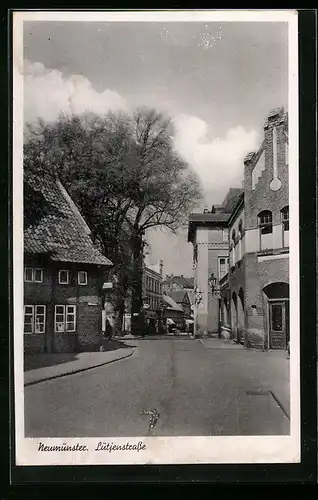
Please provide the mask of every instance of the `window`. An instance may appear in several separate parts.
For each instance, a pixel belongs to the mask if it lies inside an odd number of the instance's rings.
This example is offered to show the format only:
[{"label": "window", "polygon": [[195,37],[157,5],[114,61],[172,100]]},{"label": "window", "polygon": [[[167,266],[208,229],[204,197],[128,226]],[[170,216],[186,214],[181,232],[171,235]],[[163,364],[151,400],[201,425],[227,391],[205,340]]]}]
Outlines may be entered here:
[{"label": "window", "polygon": [[79,271],[78,274],[78,284],[81,285],[87,285],[87,272],[83,271]]},{"label": "window", "polygon": [[234,266],[236,262],[236,253],[235,248],[236,234],[235,229],[233,229],[231,235],[233,246],[233,247],[231,251],[232,257],[232,266]]},{"label": "window", "polygon": [[58,277],[59,284],[69,284],[69,271],[67,270],[59,270]]},{"label": "window", "polygon": [[34,306],[25,306],[24,309],[24,333],[33,333],[34,319]]},{"label": "window", "polygon": [[284,231],[289,231],[289,207],[287,206],[281,210],[281,218]]},{"label": "window", "polygon": [[39,268],[35,268],[34,271],[34,282],[38,282],[39,283],[43,282],[43,270]]},{"label": "window", "polygon": [[264,211],[259,214],[259,226],[261,230],[261,234],[268,234],[272,233],[272,213],[269,211]]},{"label": "window", "polygon": [[243,225],[242,218],[239,222],[238,233],[239,240],[238,243],[238,253],[239,253],[238,257],[238,261],[240,261],[242,258],[242,245],[243,229]]},{"label": "window", "polygon": [[25,270],[25,282],[33,282],[42,283],[43,281],[43,269],[39,268],[30,268],[26,267]]},{"label": "window", "polygon": [[25,268],[25,281],[28,282],[32,282],[33,280],[33,269],[31,268]]},{"label": "window", "polygon": [[228,240],[228,229],[226,228],[225,227],[222,231],[222,238],[223,242],[227,242]]},{"label": "window", "polygon": [[229,261],[228,257],[219,257],[218,260],[218,279],[220,280],[227,274],[229,265]]},{"label": "window", "polygon": [[54,330],[56,333],[61,332],[76,332],[76,305],[55,305],[55,311]]},{"label": "window", "polygon": [[283,240],[282,238],[283,243],[283,247],[288,247],[289,245],[289,208],[290,207],[286,206],[281,211],[282,232]]},{"label": "window", "polygon": [[261,250],[266,249],[273,248],[273,243],[272,234],[273,230],[272,223],[272,212],[270,211],[262,211],[258,216],[258,223],[260,235],[260,248]]},{"label": "window", "polygon": [[45,333],[46,311],[46,306],[42,305],[26,305],[24,308],[24,333],[28,334],[37,333]]}]

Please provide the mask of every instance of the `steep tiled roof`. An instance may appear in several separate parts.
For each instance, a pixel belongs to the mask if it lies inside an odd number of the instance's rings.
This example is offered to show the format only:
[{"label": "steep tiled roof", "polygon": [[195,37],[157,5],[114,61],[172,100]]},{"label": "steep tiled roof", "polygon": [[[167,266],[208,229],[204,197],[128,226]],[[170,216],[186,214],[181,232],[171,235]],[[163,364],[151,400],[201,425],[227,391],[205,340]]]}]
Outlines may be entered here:
[{"label": "steep tiled roof", "polygon": [[189,278],[182,276],[175,276],[171,279],[178,284],[183,288],[193,288],[194,286],[194,282],[193,278]]},{"label": "steep tiled roof", "polygon": [[170,309],[178,311],[183,312],[183,311],[182,307],[177,304],[171,297],[167,295],[163,295],[163,298],[167,305],[167,309]]},{"label": "steep tiled roof", "polygon": [[230,188],[222,204],[223,210],[227,213],[231,213],[237,204],[238,202],[244,194],[244,190],[240,188]]},{"label": "steep tiled roof", "polygon": [[181,291],[172,291],[168,294],[175,302],[179,304],[183,302],[187,293],[188,292],[184,291],[180,290]]},{"label": "steep tiled roof", "polygon": [[101,254],[99,250],[95,247],[91,239],[88,227],[71,199],[60,182],[50,177],[41,177],[31,174],[25,174],[24,180],[31,189],[36,193],[40,193],[44,201],[41,206],[41,211],[40,216],[36,222],[24,229],[24,252],[32,254],[49,254],[52,261],[88,264],[105,265],[109,266],[112,265],[111,261]]}]

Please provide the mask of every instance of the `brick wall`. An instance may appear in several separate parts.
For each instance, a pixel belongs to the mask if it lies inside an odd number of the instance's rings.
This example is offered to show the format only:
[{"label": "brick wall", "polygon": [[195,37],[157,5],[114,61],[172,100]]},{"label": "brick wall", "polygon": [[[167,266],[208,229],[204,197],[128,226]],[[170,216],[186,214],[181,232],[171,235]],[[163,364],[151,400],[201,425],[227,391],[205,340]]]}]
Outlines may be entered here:
[{"label": "brick wall", "polygon": [[[46,305],[46,326],[44,334],[24,334],[24,340],[25,352],[29,353],[48,352],[71,352],[93,350],[98,350],[102,340],[101,312],[102,308],[101,290],[103,282],[107,280],[108,270],[103,267],[84,265],[75,265],[39,262],[33,259],[25,259],[25,267],[44,267],[43,283],[24,283],[24,304],[29,305]],[[54,333],[54,315],[55,305],[66,305],[71,304],[76,305],[76,332],[62,333]],[[58,269],[70,270],[70,283],[63,285],[58,283]],[[87,285],[77,285],[77,271],[87,271]]]},{"label": "brick wall", "polygon": [[[252,157],[245,160],[244,191],[245,217],[246,229],[257,228],[258,225],[257,214],[263,210],[271,210],[273,213],[273,225],[280,224],[280,210],[284,207],[289,204],[288,169],[285,146],[286,144],[286,136],[285,134],[286,124],[283,111],[282,109],[277,116],[271,121],[267,121],[264,128],[264,140],[258,152]],[[270,187],[270,183],[273,178],[273,132],[274,126],[276,127],[277,139],[277,174],[282,183],[281,188],[277,191],[273,191]],[[260,178],[254,189],[252,189],[252,173],[262,153],[265,153],[265,169],[262,173]]]}]

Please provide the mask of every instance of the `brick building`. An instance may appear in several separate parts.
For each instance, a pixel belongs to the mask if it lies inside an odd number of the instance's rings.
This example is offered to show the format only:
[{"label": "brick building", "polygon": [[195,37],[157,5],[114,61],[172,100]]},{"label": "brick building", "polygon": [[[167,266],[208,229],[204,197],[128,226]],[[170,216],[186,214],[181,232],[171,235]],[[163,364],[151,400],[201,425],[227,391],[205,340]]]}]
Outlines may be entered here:
[{"label": "brick building", "polygon": [[26,353],[59,352],[70,352],[98,350],[102,341],[102,326],[103,286],[112,263],[100,253],[91,240],[89,229],[74,203],[59,180],[49,177],[41,177],[25,174],[24,183],[29,195],[38,200],[36,220],[24,226],[24,345]]},{"label": "brick building", "polygon": [[[274,349],[285,349],[289,341],[289,199],[288,146],[288,117],[283,108],[277,108],[270,113],[264,125],[264,138],[257,152],[250,153],[245,157],[243,188],[230,189],[222,205],[214,208],[211,212],[190,215],[188,240],[192,242],[194,247],[195,293],[195,321],[197,333],[204,334],[218,331],[230,336],[237,342],[250,346]],[[214,294],[210,289],[212,272],[215,279]]]},{"label": "brick building", "polygon": [[248,154],[244,162],[244,189],[228,221],[229,235],[229,253],[230,271],[220,282],[222,299],[221,310],[222,325],[230,330],[232,338],[246,345],[268,349],[285,349],[289,340],[289,194],[288,171],[288,118],[282,107],[271,111],[264,126],[264,139],[258,151]]}]

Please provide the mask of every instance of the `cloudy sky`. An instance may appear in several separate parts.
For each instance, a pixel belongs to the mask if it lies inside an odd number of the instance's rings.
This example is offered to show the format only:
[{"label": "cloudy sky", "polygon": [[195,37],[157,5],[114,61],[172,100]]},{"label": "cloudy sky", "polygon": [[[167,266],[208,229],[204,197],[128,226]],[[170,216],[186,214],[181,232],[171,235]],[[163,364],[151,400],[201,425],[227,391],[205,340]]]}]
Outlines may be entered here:
[{"label": "cloudy sky", "polygon": [[[242,181],[244,156],[257,148],[262,139],[262,127],[268,113],[272,108],[283,105],[287,110],[287,49],[287,23],[233,22],[229,23],[166,23],[48,22],[24,22],[24,119],[31,122],[39,116],[53,121],[61,110],[70,113],[80,113],[88,109],[100,114],[119,109],[130,110],[139,105],[149,105],[170,115],[176,126],[175,144],[179,152],[191,165],[201,179],[207,206],[222,202],[229,187],[239,187]],[[163,259],[165,273],[192,275],[192,248],[185,233],[174,236],[159,230],[148,236],[151,246],[150,263]]]}]

